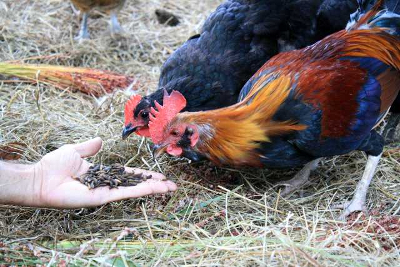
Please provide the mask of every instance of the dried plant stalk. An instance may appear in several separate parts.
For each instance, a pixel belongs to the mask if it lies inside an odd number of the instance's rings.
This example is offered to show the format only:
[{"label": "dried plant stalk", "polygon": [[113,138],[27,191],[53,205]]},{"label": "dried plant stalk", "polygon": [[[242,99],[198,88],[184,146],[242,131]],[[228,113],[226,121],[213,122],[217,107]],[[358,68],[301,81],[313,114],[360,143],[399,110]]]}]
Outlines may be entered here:
[{"label": "dried plant stalk", "polygon": [[11,142],[9,143],[8,143],[0,145],[0,160],[16,160],[20,159],[26,148],[26,145],[22,144],[24,143],[16,142]]},{"label": "dried plant stalk", "polygon": [[133,77],[128,76],[107,71],[87,68],[69,67],[62,66],[44,65],[21,64],[15,63],[2,62],[0,65],[0,75],[6,75],[28,80],[32,82],[43,82],[64,90],[78,91],[98,97],[107,93],[111,93],[117,89],[125,89],[132,85],[137,86]]}]

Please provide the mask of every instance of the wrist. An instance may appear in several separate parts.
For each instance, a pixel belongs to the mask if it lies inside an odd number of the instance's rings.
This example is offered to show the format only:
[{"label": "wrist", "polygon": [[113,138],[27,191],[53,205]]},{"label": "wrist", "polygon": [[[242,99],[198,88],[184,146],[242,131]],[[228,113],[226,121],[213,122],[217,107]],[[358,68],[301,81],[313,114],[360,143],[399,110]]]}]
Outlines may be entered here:
[{"label": "wrist", "polygon": [[33,206],[40,207],[43,205],[42,191],[43,179],[43,170],[41,162],[40,161],[36,163],[31,165],[30,172],[30,179],[32,183],[30,189],[31,187],[30,196],[30,201],[29,206]]},{"label": "wrist", "polygon": [[40,178],[37,174],[37,164],[17,164],[5,162],[0,161],[0,188],[1,192],[0,197],[0,203],[5,204],[19,205],[30,206],[37,206],[38,192],[36,183],[38,183]]}]

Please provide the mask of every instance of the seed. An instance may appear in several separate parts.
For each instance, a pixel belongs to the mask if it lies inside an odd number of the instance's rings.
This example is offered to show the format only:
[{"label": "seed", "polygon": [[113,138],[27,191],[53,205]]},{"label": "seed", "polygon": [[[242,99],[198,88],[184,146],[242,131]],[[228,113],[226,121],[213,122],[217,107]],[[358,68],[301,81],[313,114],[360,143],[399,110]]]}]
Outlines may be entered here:
[{"label": "seed", "polygon": [[141,178],[143,175],[140,173],[136,174],[134,174],[133,177],[137,178]]},{"label": "seed", "polygon": [[100,171],[100,165],[94,165],[90,167],[90,170],[94,172],[98,171],[99,169]]},{"label": "seed", "polygon": [[109,166],[107,166],[103,168],[104,171],[109,172],[111,169],[111,167]]}]

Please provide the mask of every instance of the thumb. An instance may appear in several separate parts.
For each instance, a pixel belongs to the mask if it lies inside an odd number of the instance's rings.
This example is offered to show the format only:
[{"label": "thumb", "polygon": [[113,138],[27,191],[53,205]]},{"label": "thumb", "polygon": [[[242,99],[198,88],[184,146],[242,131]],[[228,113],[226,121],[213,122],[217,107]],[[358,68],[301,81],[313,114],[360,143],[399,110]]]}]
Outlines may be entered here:
[{"label": "thumb", "polygon": [[72,145],[73,149],[75,149],[78,154],[82,157],[87,157],[95,155],[101,148],[102,146],[102,140],[100,137],[96,137],[96,138],[77,144]]}]

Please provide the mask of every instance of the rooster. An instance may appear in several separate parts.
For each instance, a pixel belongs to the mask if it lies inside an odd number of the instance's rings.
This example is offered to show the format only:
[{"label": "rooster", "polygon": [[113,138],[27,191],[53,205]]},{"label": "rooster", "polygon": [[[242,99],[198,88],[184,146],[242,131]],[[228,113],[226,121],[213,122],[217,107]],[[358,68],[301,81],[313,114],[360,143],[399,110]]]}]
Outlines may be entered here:
[{"label": "rooster", "polygon": [[262,66],[242,89],[239,102],[231,106],[211,111],[191,112],[178,113],[186,107],[186,99],[177,91],[164,95],[163,105],[156,103],[156,109],[152,108],[149,125],[151,138],[156,145],[155,155],[165,152],[174,156],[183,156],[196,160],[202,157],[207,158],[218,165],[245,166],[280,168],[304,167],[295,177],[288,181],[285,191],[289,192],[307,181],[310,171],[316,168],[318,163],[322,157],[346,154],[354,150],[365,151],[368,156],[367,165],[354,197],[341,216],[343,218],[354,211],[363,209],[365,203],[367,190],[382,153],[384,143],[383,139],[374,129],[384,117],[398,94],[400,87],[400,16],[384,9],[381,0],[367,13],[360,9],[353,16],[346,29],[333,34],[314,44],[303,49],[278,54]]},{"label": "rooster", "polygon": [[357,9],[357,0],[290,0],[286,1],[276,0],[255,1],[247,0],[228,0],[219,6],[206,20],[200,34],[192,37],[173,53],[164,64],[162,68],[157,91],[143,98],[139,95],[132,96],[125,106],[125,123],[122,135],[124,139],[134,132],[140,135],[149,137],[148,125],[150,108],[154,106],[154,100],[162,104],[164,88],[168,91],[177,90],[185,96],[187,103],[183,111],[193,111],[210,110],[235,104],[241,89],[248,80],[266,61],[279,52],[305,47],[324,37],[345,27],[350,15]]},{"label": "rooster", "polygon": [[98,8],[106,11],[110,13],[111,33],[118,33],[122,31],[122,29],[118,21],[117,16],[118,11],[124,6],[125,0],[71,0],[74,6],[78,8],[83,14],[82,20],[79,33],[75,38],[77,40],[89,39],[89,33],[87,28],[88,12],[94,8]]}]

